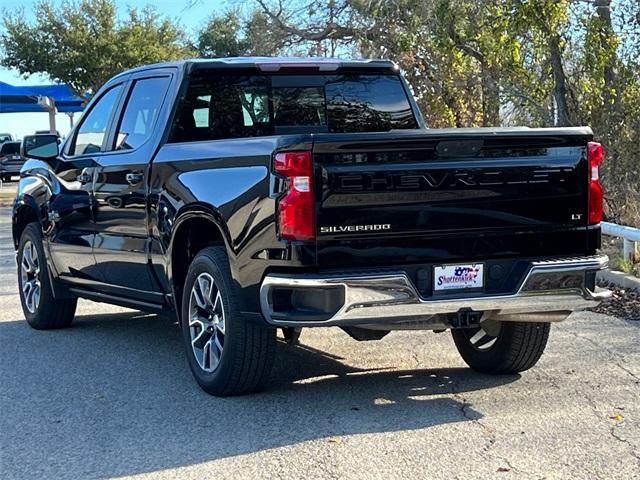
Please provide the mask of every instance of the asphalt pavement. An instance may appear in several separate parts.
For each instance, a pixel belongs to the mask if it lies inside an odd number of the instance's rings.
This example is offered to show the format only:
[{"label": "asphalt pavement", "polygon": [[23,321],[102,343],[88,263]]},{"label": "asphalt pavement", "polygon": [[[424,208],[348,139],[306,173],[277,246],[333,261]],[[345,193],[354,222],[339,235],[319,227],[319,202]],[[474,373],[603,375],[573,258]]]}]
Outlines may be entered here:
[{"label": "asphalt pavement", "polygon": [[0,207],[0,475],[2,479],[72,479],[120,477],[190,479],[260,478],[485,479],[537,478],[556,479],[640,479],[640,323],[594,313],[575,313],[565,322],[553,327],[546,353],[535,368],[518,376],[487,376],[469,371],[458,355],[448,333],[393,332],[379,342],[356,342],[338,329],[303,330],[300,346],[292,347],[280,342],[272,387],[262,394],[221,399],[203,393],[192,379],[182,351],[179,329],[173,319],[81,300],[72,328],[48,332],[31,330],[24,321],[17,294],[16,272],[8,209]]}]

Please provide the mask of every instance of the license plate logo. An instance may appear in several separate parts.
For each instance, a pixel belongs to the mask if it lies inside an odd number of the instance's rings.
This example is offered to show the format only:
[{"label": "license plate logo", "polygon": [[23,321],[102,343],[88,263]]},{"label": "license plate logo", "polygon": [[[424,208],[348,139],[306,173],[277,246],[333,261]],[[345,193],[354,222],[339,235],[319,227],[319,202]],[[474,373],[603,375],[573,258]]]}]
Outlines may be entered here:
[{"label": "license plate logo", "polygon": [[447,290],[473,288],[479,288],[483,287],[483,264],[477,263],[478,264],[454,265],[435,266],[434,270],[434,290]]}]

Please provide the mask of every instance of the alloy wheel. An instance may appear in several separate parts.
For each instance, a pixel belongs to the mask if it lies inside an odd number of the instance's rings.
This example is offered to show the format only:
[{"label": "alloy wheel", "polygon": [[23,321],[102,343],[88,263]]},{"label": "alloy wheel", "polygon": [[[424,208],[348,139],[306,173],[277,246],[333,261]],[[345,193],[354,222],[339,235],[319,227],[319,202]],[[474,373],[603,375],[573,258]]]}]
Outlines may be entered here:
[{"label": "alloy wheel", "polygon": [[225,317],[222,296],[212,276],[207,273],[200,273],[196,279],[190,292],[189,311],[189,328],[193,353],[198,365],[203,371],[210,372],[215,371],[220,362],[224,346],[225,334]]},{"label": "alloy wheel", "polygon": [[24,244],[22,252],[22,259],[20,265],[20,269],[22,292],[25,305],[28,311],[33,315],[36,311],[40,302],[41,289],[40,268],[38,254],[37,250],[32,241],[28,240]]}]

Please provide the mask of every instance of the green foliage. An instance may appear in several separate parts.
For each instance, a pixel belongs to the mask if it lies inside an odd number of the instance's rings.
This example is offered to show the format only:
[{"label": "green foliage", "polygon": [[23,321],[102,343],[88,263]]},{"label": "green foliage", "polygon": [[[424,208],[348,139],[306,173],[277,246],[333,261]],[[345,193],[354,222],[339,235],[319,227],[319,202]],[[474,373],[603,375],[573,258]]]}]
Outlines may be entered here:
[{"label": "green foliage", "polygon": [[283,38],[273,35],[274,27],[264,13],[254,10],[246,20],[242,20],[237,10],[228,10],[220,15],[214,15],[209,18],[205,27],[198,32],[196,45],[194,46],[200,57],[211,58],[242,56],[265,56],[277,54],[282,45]]},{"label": "green foliage", "polygon": [[610,268],[614,270],[618,270],[637,277],[640,277],[640,263],[635,263],[631,261],[624,258],[620,253],[617,253],[612,256],[610,255],[611,260],[610,264]]},{"label": "green foliage", "polygon": [[130,8],[125,19],[118,21],[114,0],[83,0],[79,2],[64,2],[58,8],[48,1],[39,2],[35,8],[35,22],[27,22],[23,10],[5,16],[3,22],[4,30],[0,38],[3,52],[2,61],[3,66],[16,68],[23,74],[46,73],[54,80],[66,83],[77,93],[81,95],[97,91],[102,84],[112,76],[126,69],[140,65],[190,56],[191,52],[185,45],[185,39],[181,29],[170,21],[162,18],[150,7],[139,10]]},{"label": "green foliage", "polygon": [[[191,48],[202,57],[254,55],[301,55],[391,58],[399,64],[408,78],[429,127],[471,127],[501,125],[553,126],[590,124],[597,140],[603,142],[608,156],[601,170],[607,196],[608,216],[619,222],[640,226],[640,2],[636,0],[255,0],[212,17],[196,35]],[[117,22],[114,0],[84,0],[79,3],[64,3],[57,9],[46,1],[36,6],[36,24],[30,24],[20,12],[6,16],[1,40],[4,51],[3,64],[20,70],[24,74],[43,72],[70,85],[78,92],[95,91],[108,77],[130,66],[191,55],[181,29],[149,9],[129,10],[126,20]]]},{"label": "green foliage", "polygon": [[[336,0],[329,2],[307,0],[303,9],[297,1],[296,7],[276,1],[256,0],[260,10],[280,21],[279,35],[288,36],[289,43],[323,54],[334,51],[337,55],[392,58],[407,76],[429,127],[470,127],[500,125],[526,125],[534,127],[572,125],[591,125],[597,140],[603,142],[608,157],[602,167],[609,217],[623,223],[640,226],[640,29],[640,2],[632,0]],[[327,7],[339,14],[330,18]],[[322,12],[309,19],[309,13]]]},{"label": "green foliage", "polygon": [[237,12],[233,11],[229,11],[221,16],[212,16],[208,21],[206,26],[199,32],[196,46],[199,56],[207,58],[218,57],[230,57],[246,55],[250,49],[250,43],[245,39],[240,37],[241,24]]}]

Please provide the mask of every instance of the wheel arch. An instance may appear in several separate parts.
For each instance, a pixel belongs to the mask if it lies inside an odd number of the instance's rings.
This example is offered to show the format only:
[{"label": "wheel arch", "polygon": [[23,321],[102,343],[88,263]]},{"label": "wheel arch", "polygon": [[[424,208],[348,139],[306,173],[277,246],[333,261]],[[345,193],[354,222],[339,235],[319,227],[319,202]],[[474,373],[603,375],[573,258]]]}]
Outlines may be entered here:
[{"label": "wheel arch", "polygon": [[[176,217],[168,250],[168,259],[167,274],[172,287],[176,311],[179,312],[182,298],[182,291],[187,271],[191,262],[197,253],[208,246],[224,246],[230,261],[233,257],[231,247],[231,240],[229,231],[219,212],[211,206],[200,204],[194,204],[183,208]],[[230,265],[232,272],[234,267]]]},{"label": "wheel arch", "polygon": [[28,224],[38,222],[42,227],[42,219],[35,201],[31,197],[23,196],[21,200],[14,206],[12,225],[12,231],[14,248],[17,249],[23,232]]}]

